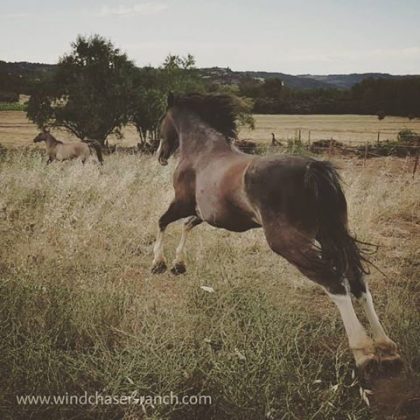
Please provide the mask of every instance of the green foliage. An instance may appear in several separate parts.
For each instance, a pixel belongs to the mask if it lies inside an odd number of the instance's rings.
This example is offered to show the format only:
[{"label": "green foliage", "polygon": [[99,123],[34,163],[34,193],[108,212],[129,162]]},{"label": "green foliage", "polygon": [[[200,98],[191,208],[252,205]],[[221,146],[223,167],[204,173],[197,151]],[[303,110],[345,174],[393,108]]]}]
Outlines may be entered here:
[{"label": "green foliage", "polygon": [[58,63],[57,70],[52,83],[42,85],[29,102],[28,117],[40,126],[49,125],[63,127],[71,132],[81,139],[91,138],[104,143],[108,135],[113,134],[120,135],[121,127],[128,122],[129,106],[129,97],[133,89],[132,76],[135,67],[131,61],[108,41],[98,35],[87,38],[79,36],[72,46],[71,52],[63,56]]},{"label": "green foliage", "polygon": [[199,71],[195,66],[195,58],[189,54],[185,57],[181,57],[176,55],[168,55],[160,69],[161,83],[164,91],[168,92],[171,91],[175,93],[202,92],[204,91],[204,85],[200,77]]},{"label": "green foliage", "polygon": [[10,63],[0,60],[0,93],[0,102],[9,102],[11,99],[1,99],[4,94],[13,95],[16,97],[13,101],[18,101],[18,94],[24,94],[31,95],[37,88],[42,83],[50,79],[54,73],[54,65],[24,62]]},{"label": "green foliage", "polygon": [[26,104],[24,104],[17,102],[0,102],[0,111],[25,111],[27,107]]},{"label": "green foliage", "polygon": [[19,102],[19,94],[15,92],[6,91],[4,90],[0,90],[0,103],[14,103]]},{"label": "green foliage", "polygon": [[162,66],[156,69],[149,67],[136,69],[134,79],[134,89],[131,96],[130,111],[130,121],[135,125],[140,137],[140,146],[143,148],[148,147],[152,149],[157,148],[158,138],[158,128],[160,119],[165,111],[168,92],[181,93],[204,91],[204,86],[195,67],[195,63],[194,59],[190,54],[186,57],[180,57],[176,55],[168,55]]},{"label": "green foliage", "polygon": [[26,110],[28,118],[37,125],[39,129],[42,129],[55,120],[55,114],[53,105],[53,101],[55,96],[55,90],[51,82],[45,82],[38,86],[37,90],[31,95],[30,99],[27,104],[27,108]]},{"label": "green foliage", "polygon": [[294,90],[287,87],[283,87],[279,79],[271,79],[261,80],[249,77],[242,79],[239,83],[239,94],[253,99],[255,103],[253,110],[256,113],[281,114],[364,114],[379,115],[381,118],[386,115],[409,116],[413,118],[420,115],[420,77],[409,77],[401,79],[366,79],[354,86],[349,90],[340,90],[335,88],[325,89]]},{"label": "green foliage", "polygon": [[251,129],[255,129],[255,120],[252,114],[252,110],[254,103],[252,99],[244,97],[240,97],[235,95],[232,95],[237,105],[236,109],[237,119],[237,123],[239,127],[243,126],[247,127]]},{"label": "green foliage", "polygon": [[398,141],[404,143],[408,143],[414,139],[419,137],[419,135],[415,132],[413,130],[407,129],[402,129],[398,134]]}]

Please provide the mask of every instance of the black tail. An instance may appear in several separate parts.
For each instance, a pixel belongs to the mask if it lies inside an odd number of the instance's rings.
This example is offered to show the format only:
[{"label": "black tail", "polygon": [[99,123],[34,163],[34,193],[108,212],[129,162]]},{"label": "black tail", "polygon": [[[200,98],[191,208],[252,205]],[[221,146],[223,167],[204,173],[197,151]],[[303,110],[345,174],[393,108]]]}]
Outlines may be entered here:
[{"label": "black tail", "polygon": [[363,291],[364,287],[362,278],[363,274],[367,274],[368,270],[364,266],[362,261],[366,261],[358,245],[360,242],[350,235],[347,228],[347,203],[342,189],[339,175],[336,169],[330,162],[322,161],[311,161],[307,166],[305,177],[305,187],[312,196],[313,200],[313,206],[318,222],[319,230],[316,238],[321,247],[321,255],[323,262],[327,263],[337,274],[341,278],[345,275],[349,280],[352,291]]},{"label": "black tail", "polygon": [[102,148],[99,142],[95,140],[85,140],[85,141],[92,150],[92,148],[95,150],[98,160],[99,161],[101,165],[103,165],[103,161]]}]

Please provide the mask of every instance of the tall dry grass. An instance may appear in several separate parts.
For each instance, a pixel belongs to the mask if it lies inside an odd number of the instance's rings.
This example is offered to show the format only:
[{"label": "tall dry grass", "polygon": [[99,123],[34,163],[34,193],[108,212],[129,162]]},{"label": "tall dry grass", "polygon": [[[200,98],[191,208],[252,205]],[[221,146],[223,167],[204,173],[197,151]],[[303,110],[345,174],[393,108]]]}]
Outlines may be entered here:
[{"label": "tall dry grass", "polygon": [[[202,225],[193,230],[188,241],[187,274],[180,277],[150,275],[150,269],[157,219],[172,198],[170,177],[174,166],[162,168],[152,158],[124,155],[109,156],[103,167],[75,162],[47,165],[40,154],[18,151],[3,156],[0,165],[0,408],[5,418],[111,418],[284,419],[371,418],[375,413],[360,399],[358,382],[352,376],[353,364],[339,316],[325,295],[287,263],[270,251],[259,229],[238,235]],[[419,287],[415,277],[418,266],[418,181],[413,181],[407,171],[396,170],[394,160],[382,159],[380,165],[362,167],[350,162],[342,163],[352,227],[360,239],[382,244],[373,261],[388,275],[387,279],[374,270],[370,282],[379,313],[387,330],[401,346],[407,375],[420,375],[420,340]],[[16,407],[15,394],[81,394],[85,391],[116,395],[193,394],[212,395],[211,406],[101,406],[97,407],[49,406]],[[178,224],[169,228],[166,243],[166,255],[172,259],[181,230]],[[204,285],[214,288],[214,294],[200,288]]]}]

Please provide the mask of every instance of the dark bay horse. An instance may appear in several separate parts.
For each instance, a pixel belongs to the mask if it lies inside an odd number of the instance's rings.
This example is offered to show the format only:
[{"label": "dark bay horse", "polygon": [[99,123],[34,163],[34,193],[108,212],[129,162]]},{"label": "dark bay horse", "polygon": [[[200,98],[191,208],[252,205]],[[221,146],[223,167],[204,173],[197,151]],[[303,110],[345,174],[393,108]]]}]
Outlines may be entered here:
[{"label": "dark bay horse", "polygon": [[[331,163],[310,158],[286,155],[258,157],[241,153],[226,140],[236,136],[234,104],[228,95],[207,95],[191,94],[177,97],[169,96],[167,111],[161,122],[161,142],[157,153],[160,164],[166,165],[168,158],[176,152],[179,160],[173,177],[175,196],[166,212],[160,217],[158,236],[154,248],[154,257],[152,272],[157,273],[167,270],[163,250],[163,240],[166,226],[179,219],[186,218],[180,243],[176,250],[176,257],[171,272],[178,274],[186,271],[183,254],[187,233],[195,226],[205,221],[213,226],[237,232],[262,227],[269,247],[299,269],[304,275],[324,288],[339,310],[357,366],[363,368],[380,363],[399,366],[400,362],[396,344],[387,336],[374,309],[372,298],[364,277],[366,273],[357,241],[350,235],[347,225],[347,205],[338,174]],[[352,304],[351,294],[361,302],[372,330],[373,340],[369,336],[357,317]]]},{"label": "dark bay horse", "polygon": [[48,164],[55,160],[61,161],[79,158],[81,159],[83,163],[88,159],[91,154],[91,148],[95,151],[99,162],[103,165],[103,158],[100,144],[94,140],[90,140],[86,142],[82,142],[64,143],[56,139],[52,134],[47,131],[43,131],[34,138],[33,142],[37,143],[45,141],[48,157],[47,165]]}]

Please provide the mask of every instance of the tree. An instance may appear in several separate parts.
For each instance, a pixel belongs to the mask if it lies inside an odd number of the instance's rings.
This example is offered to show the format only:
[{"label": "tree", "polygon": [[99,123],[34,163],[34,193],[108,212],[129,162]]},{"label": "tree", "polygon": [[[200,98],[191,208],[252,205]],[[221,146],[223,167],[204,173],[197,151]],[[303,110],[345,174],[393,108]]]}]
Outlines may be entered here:
[{"label": "tree", "polygon": [[193,56],[189,55],[182,57],[175,55],[168,55],[163,64],[157,69],[150,67],[141,68],[136,70],[134,78],[134,88],[131,96],[130,113],[130,120],[136,128],[139,134],[140,140],[140,149],[152,151],[158,147],[159,135],[158,131],[160,119],[165,112],[167,96],[169,92],[179,93],[196,92],[204,91],[204,85],[195,66],[195,61]]},{"label": "tree", "polygon": [[121,136],[121,128],[128,122],[130,106],[130,96],[133,90],[133,78],[135,67],[133,63],[110,42],[98,35],[86,38],[80,35],[72,45],[72,51],[60,59],[52,82],[39,88],[37,93],[32,96],[28,105],[28,117],[41,127],[50,126],[63,127],[81,139],[95,139],[103,145],[110,134]]}]

